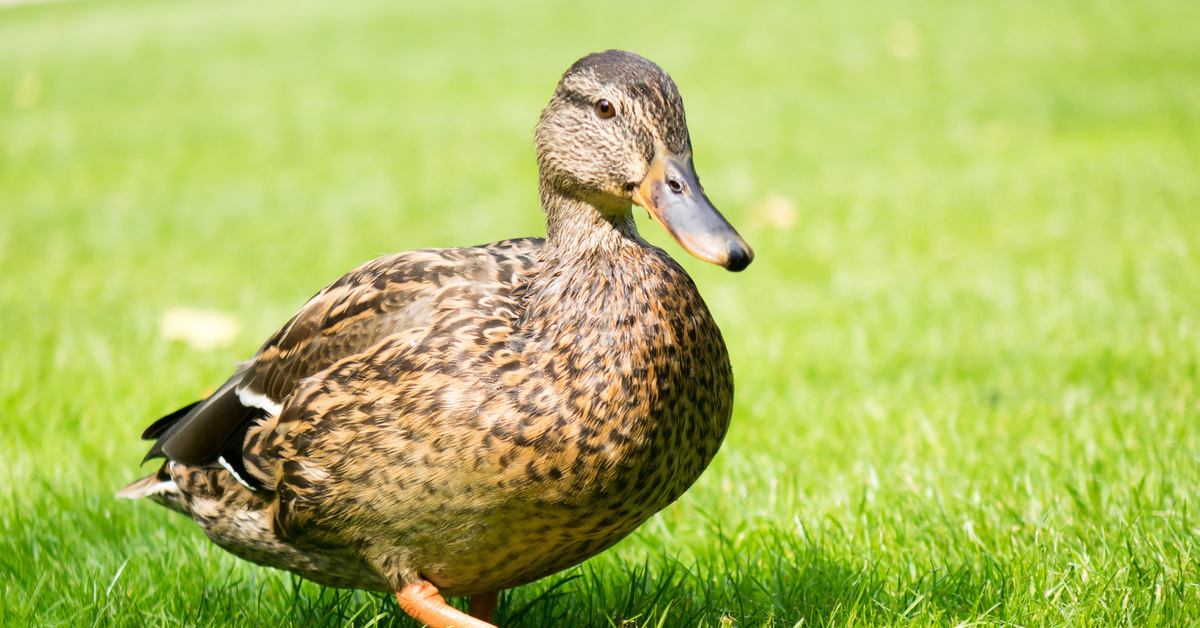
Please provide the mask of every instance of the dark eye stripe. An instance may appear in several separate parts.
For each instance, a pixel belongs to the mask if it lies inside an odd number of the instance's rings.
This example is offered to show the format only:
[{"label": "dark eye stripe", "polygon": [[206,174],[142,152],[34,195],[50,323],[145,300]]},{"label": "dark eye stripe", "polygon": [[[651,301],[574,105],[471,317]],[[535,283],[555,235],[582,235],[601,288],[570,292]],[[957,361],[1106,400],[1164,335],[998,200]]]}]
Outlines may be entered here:
[{"label": "dark eye stripe", "polygon": [[565,100],[573,105],[589,109],[594,106],[591,98],[575,90],[567,88],[561,94],[561,98]]}]

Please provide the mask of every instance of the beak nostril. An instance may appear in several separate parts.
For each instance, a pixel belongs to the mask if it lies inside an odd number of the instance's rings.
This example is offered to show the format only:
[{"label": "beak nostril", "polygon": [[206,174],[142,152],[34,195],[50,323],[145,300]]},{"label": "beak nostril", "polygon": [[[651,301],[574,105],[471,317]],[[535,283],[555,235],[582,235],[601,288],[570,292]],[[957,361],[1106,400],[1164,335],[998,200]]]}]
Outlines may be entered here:
[{"label": "beak nostril", "polygon": [[667,186],[673,193],[678,194],[684,192],[684,184],[676,178],[672,176],[668,176],[666,180]]}]

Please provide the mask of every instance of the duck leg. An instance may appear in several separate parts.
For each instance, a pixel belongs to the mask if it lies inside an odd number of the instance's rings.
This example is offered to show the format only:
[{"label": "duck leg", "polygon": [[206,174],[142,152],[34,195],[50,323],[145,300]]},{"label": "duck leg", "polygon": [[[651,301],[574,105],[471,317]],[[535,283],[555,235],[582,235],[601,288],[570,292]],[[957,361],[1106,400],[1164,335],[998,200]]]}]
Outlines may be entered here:
[{"label": "duck leg", "polygon": [[482,620],[486,622],[490,622],[498,600],[498,591],[471,595],[469,606],[469,614],[473,617]]},{"label": "duck leg", "polygon": [[[497,628],[492,624],[470,616],[448,605],[435,586],[423,579],[406,586],[396,593],[400,607],[410,616],[432,628]],[[495,594],[486,594],[480,597],[492,596],[494,605]],[[476,610],[473,602],[472,611]]]}]

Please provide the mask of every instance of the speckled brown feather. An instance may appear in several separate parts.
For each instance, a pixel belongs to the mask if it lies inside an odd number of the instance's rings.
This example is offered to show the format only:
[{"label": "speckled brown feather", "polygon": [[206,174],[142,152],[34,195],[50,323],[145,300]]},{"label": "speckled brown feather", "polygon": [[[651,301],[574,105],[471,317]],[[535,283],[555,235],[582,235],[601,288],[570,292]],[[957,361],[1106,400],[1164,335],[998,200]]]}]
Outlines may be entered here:
[{"label": "speckled brown feather", "polygon": [[[217,544],[248,560],[289,570],[328,586],[394,591],[424,578],[449,595],[470,595],[514,587],[569,567],[611,546],[684,492],[709,464],[725,436],[732,409],[733,379],[723,339],[693,283],[676,261],[638,237],[630,212],[630,185],[645,177],[656,145],[691,151],[678,94],[666,73],[634,54],[609,52],[585,58],[567,71],[538,125],[537,142],[549,236],[463,249],[429,249],[384,257],[362,266],[323,290],[240,368],[227,388],[281,407],[246,418],[204,415],[204,403],[153,429],[160,443],[211,430],[229,432],[217,451],[196,451],[191,465],[172,456],[170,446],[151,449],[169,458],[159,472],[121,491],[126,496],[148,496],[192,516]],[[211,457],[234,454],[257,491],[245,487],[223,468],[205,468]],[[612,126],[588,116],[596,97],[612,98],[624,115]]]}]

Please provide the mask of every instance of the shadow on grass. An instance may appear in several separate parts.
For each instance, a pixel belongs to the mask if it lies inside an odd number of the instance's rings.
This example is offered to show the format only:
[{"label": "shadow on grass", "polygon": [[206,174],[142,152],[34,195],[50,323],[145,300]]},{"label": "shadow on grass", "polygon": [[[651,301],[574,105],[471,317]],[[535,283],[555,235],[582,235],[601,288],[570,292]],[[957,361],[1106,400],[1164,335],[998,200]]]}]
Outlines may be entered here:
[{"label": "shadow on grass", "polygon": [[916,615],[941,617],[945,621],[989,616],[1001,609],[1005,595],[1003,584],[1011,580],[1006,566],[993,562],[950,569],[919,567],[907,574],[891,573],[865,560],[852,565],[853,558],[836,557],[819,543],[809,543],[788,532],[767,528],[720,541],[713,554],[685,563],[661,554],[638,563],[620,563],[617,570],[592,562],[549,584],[538,583],[515,591],[502,606],[497,620],[505,626],[628,626],[807,626],[842,625],[849,621],[893,625]]},{"label": "shadow on grass", "polygon": [[[894,626],[914,617],[952,623],[985,617],[1002,618],[1005,583],[1012,581],[1008,567],[992,562],[949,569],[918,567],[906,574],[891,573],[869,562],[836,557],[821,544],[804,541],[796,534],[766,527],[752,532],[740,531],[735,539],[723,538],[711,548],[714,553],[685,563],[662,553],[635,563],[613,559],[593,561],[560,575],[502,594],[495,622],[508,628],[566,626],[603,628],[729,626],[820,626],[859,623]],[[415,627],[419,625],[404,615],[390,596],[324,589],[295,579],[284,625],[335,625]]]}]

